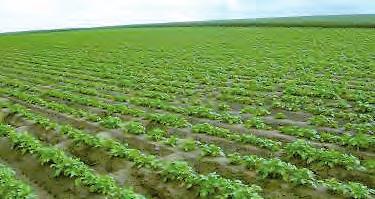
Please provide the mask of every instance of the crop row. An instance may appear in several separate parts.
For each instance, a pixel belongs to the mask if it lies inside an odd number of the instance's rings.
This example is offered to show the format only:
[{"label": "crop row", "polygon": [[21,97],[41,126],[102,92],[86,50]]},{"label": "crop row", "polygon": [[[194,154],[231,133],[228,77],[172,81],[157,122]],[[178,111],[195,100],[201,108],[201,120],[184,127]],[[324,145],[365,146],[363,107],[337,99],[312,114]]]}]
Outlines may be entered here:
[{"label": "crop row", "polygon": [[221,177],[215,173],[211,173],[207,175],[201,175],[196,173],[187,163],[182,161],[172,162],[163,161],[152,155],[147,155],[136,149],[129,148],[126,144],[122,144],[112,139],[105,139],[90,135],[89,133],[74,128],[68,125],[60,125],[51,121],[47,118],[34,114],[19,106],[9,106],[14,111],[33,121],[47,129],[56,131],[71,138],[74,143],[79,144],[83,144],[91,147],[104,149],[110,156],[122,158],[135,163],[139,167],[147,167],[161,174],[161,177],[166,180],[181,181],[188,188],[195,186],[200,187],[199,192],[199,196],[204,197],[217,196],[239,198],[247,194],[256,198],[257,192],[261,190],[256,186],[249,187],[238,181],[232,181]]},{"label": "crop row", "polygon": [[[347,195],[354,198],[364,198],[369,195],[372,190],[359,183],[350,182],[346,184],[333,179],[331,180],[317,180],[314,174],[309,170],[304,168],[300,169],[293,165],[282,161],[278,159],[265,159],[254,155],[246,156],[241,156],[235,153],[233,154],[226,154],[232,164],[236,165],[239,164],[243,164],[250,169],[255,169],[258,174],[263,178],[278,178],[297,185],[307,185],[314,188],[320,186],[324,186],[331,190],[340,194]],[[49,119],[37,115],[30,112],[18,105],[3,104],[3,106],[10,108],[11,111],[22,115],[48,129],[56,129],[57,132],[60,129],[62,133],[71,137],[74,142],[88,145],[97,148],[101,148],[111,152],[109,153],[115,157],[120,157],[129,158],[122,153],[126,149],[122,149],[121,144],[111,140],[102,140],[99,138],[91,136],[84,132],[73,128],[67,125],[59,127],[57,123],[50,122]],[[134,158],[135,163],[141,167],[146,166],[157,169],[159,163],[156,160],[153,156],[141,158],[141,157]],[[212,145],[207,145],[207,153],[212,153],[211,149]],[[328,184],[326,183],[332,181],[338,182],[334,185]],[[140,152],[133,152],[131,153],[140,155]],[[174,177],[173,179],[178,179],[178,177]],[[212,156],[216,154],[208,154]]]},{"label": "crop row", "polygon": [[[337,151],[329,150],[317,149],[313,147],[306,143],[302,144],[301,142],[295,142],[286,145],[284,150],[289,156],[298,158],[307,162],[308,163],[312,162],[316,162],[322,165],[333,167],[334,166],[342,166],[349,169],[364,170],[360,163],[358,159],[352,155],[348,155]],[[114,106],[103,103],[97,102],[87,98],[74,97],[74,95],[65,95],[61,93],[55,92],[56,95],[63,96],[65,99],[74,100],[75,103],[79,103],[85,105],[91,106],[95,106],[99,108],[103,107],[108,110],[107,106]],[[168,125],[173,124],[173,126],[178,127],[185,126],[179,120],[171,116],[167,115],[151,114],[152,115],[145,118],[151,118],[151,121],[155,121],[164,125]],[[32,96],[28,96],[24,93],[13,92],[9,93],[14,96],[23,96],[24,100],[31,102],[42,104],[42,105],[48,103]],[[109,109],[115,113],[124,113],[117,110]],[[128,107],[124,106],[119,106],[122,107]],[[253,141],[254,143],[257,141]]]},{"label": "crop row", "polygon": [[[372,145],[369,142],[371,139],[364,140],[369,136],[361,135],[361,134],[353,136],[346,136],[348,135],[342,136],[332,135],[328,133],[322,133],[322,137],[320,141],[330,142],[342,145],[349,145],[354,147],[363,148],[368,148],[369,144]],[[297,135],[300,137],[304,135],[307,135],[304,137],[311,138],[313,137],[309,137],[308,132],[317,132],[314,130],[307,130],[302,132],[302,130],[296,130],[295,128],[290,130],[286,130],[289,128],[283,128],[282,127],[281,132],[286,133],[290,135]],[[252,122],[250,127],[260,128],[264,128],[265,124],[260,120],[255,117],[247,121],[245,125],[247,125],[251,124],[248,122]],[[264,115],[263,113],[267,113],[262,109],[247,109],[246,112],[250,111],[253,113]],[[60,94],[52,91],[51,90],[52,96],[60,95],[60,98],[62,94]],[[314,136],[320,136],[315,133]],[[175,111],[178,108],[174,108]],[[136,100],[140,98],[135,98]],[[303,132],[307,133],[303,134]]]},{"label": "crop row", "polygon": [[[346,118],[346,113],[342,112],[338,112],[341,113],[339,114],[345,116]],[[318,114],[325,113],[323,112],[318,113],[320,112],[316,113]],[[319,105],[320,108],[322,106],[320,105]],[[318,107],[318,106],[314,106],[317,107]],[[280,107],[282,107],[281,105]],[[128,84],[128,86],[129,86],[129,85]],[[349,114],[349,113],[348,112],[348,114]]]},{"label": "crop row", "polygon": [[[183,126],[187,123],[185,122],[178,122],[183,120],[177,118],[175,120],[172,114],[171,116],[158,114],[157,117],[152,115],[148,115],[137,110],[134,110],[125,112],[126,108],[121,108],[125,106],[117,106],[116,108],[120,107],[121,112],[115,110],[115,108],[109,108],[111,105],[94,101],[80,97],[75,97],[74,95],[70,95],[63,93],[55,91],[48,91],[47,95],[67,100],[73,101],[73,102],[90,106],[94,106],[100,108],[104,107],[105,109],[110,111],[110,113],[114,113],[129,114],[129,112],[133,113],[132,116],[137,116],[146,115],[146,118],[163,124],[167,124],[175,123],[174,127]],[[73,109],[62,104],[60,105],[56,104],[52,102],[48,103],[37,98],[36,96],[28,95],[24,92],[10,91],[10,94],[20,99],[25,100],[29,102],[36,103],[42,106],[46,106],[50,108],[77,116],[86,118],[91,121],[100,122],[104,124],[108,128],[116,128],[121,126],[119,119],[113,117],[101,118],[100,116],[82,111],[76,111]],[[240,143],[251,144],[264,148],[268,149],[272,151],[278,150],[280,143],[267,139],[259,137],[249,134],[236,134],[227,130],[218,128],[210,130],[206,128],[205,131],[200,131],[197,129],[201,125],[197,124],[193,129],[193,133],[205,133],[210,135],[229,139]],[[10,82],[8,83],[21,88],[27,88],[20,85],[20,83],[14,84],[14,82]],[[36,88],[32,88],[32,90],[36,91]],[[207,127],[207,123],[205,126]]]},{"label": "crop row", "polygon": [[[311,110],[318,110],[317,114],[324,114],[324,115],[319,115],[310,119],[312,124],[320,126],[319,125],[336,127],[337,122],[328,117],[324,116],[327,115],[331,116],[332,114],[337,115],[343,118],[350,119],[348,120],[359,119],[365,121],[370,121],[374,118],[367,114],[355,114],[350,112],[348,113],[340,111],[339,112],[335,111],[331,111],[330,109],[322,108],[322,102],[313,106]],[[158,107],[162,107],[166,109],[179,112],[181,111],[179,108],[171,106],[166,106],[165,104],[161,104],[160,101],[152,101],[148,100],[148,102],[143,100],[140,101],[136,99],[132,101],[136,103],[146,104],[148,106]],[[369,124],[358,124],[348,123],[344,126],[349,130],[353,130],[361,132],[365,132],[372,131],[367,126]],[[200,110],[198,109],[192,112],[199,111],[195,114],[203,116],[208,114],[210,117],[214,117],[216,114],[211,115],[208,109],[203,106]],[[93,94],[93,89],[86,89],[82,87],[84,84],[82,84],[78,90],[86,94]],[[227,113],[223,119],[232,122],[239,122],[238,118],[228,117]],[[273,100],[275,101],[274,106],[277,107],[282,107],[276,103],[279,100],[275,99]],[[115,98],[121,101],[125,100],[122,96]],[[86,82],[86,86],[87,85],[93,82]],[[44,73],[49,73],[49,71],[44,71]],[[109,88],[113,88],[113,86],[109,86]],[[302,104],[306,105],[306,101]],[[70,82],[76,82],[77,80],[72,81]],[[96,95],[99,92],[94,92]],[[50,81],[51,77],[48,78]],[[66,79],[62,81],[67,81]],[[328,112],[325,110],[330,110]],[[333,122],[332,124],[331,119]],[[35,74],[38,75],[40,74]],[[295,101],[297,100],[292,100]]]},{"label": "crop row", "polygon": [[306,128],[295,126],[282,126],[284,127],[280,127],[280,132],[301,138],[306,138],[312,140],[318,140],[324,142],[333,143],[341,145],[350,146],[354,148],[360,149],[366,149],[371,148],[375,146],[375,136],[359,133],[354,135],[346,134],[340,136],[338,135],[326,132],[320,132],[320,133],[314,129],[310,128]]},{"label": "crop row", "polygon": [[[197,106],[190,106],[185,108],[183,107],[178,107],[171,105],[167,103],[163,100],[157,99],[151,99],[144,97],[128,97],[122,94],[117,94],[114,96],[101,94],[98,90],[85,88],[87,87],[87,82],[77,85],[73,85],[69,83],[65,83],[60,89],[79,92],[85,94],[97,96],[104,98],[114,99],[121,102],[125,102],[137,105],[151,108],[155,108],[177,113],[183,114],[188,116],[192,116],[209,119],[221,121],[227,123],[240,123],[242,122],[240,117],[226,112],[221,112],[219,113],[207,107]],[[37,73],[36,76],[40,77],[47,76],[47,77],[42,78],[48,80],[51,84],[51,81],[55,82],[62,82],[59,80],[57,81],[48,76],[44,74]],[[67,82],[66,78],[64,78],[63,82]],[[78,82],[74,79],[75,84]],[[39,82],[40,84],[40,80],[36,80]]]},{"label": "crop row", "polygon": [[5,199],[15,199],[13,198],[22,199],[32,199],[36,198],[36,196],[34,192],[30,186],[17,178],[16,176],[16,172],[12,169],[0,163],[0,196]]},{"label": "crop row", "polygon": [[15,149],[19,150],[23,153],[27,153],[36,155],[41,165],[48,165],[54,169],[54,176],[56,177],[62,175],[74,179],[76,186],[87,186],[91,192],[100,193],[111,198],[144,198],[143,196],[136,194],[130,189],[119,187],[111,177],[107,176],[99,176],[90,168],[78,159],[69,156],[59,149],[57,148],[48,146],[43,144],[32,136],[26,133],[17,133],[11,126],[0,124],[0,136],[8,138]]}]

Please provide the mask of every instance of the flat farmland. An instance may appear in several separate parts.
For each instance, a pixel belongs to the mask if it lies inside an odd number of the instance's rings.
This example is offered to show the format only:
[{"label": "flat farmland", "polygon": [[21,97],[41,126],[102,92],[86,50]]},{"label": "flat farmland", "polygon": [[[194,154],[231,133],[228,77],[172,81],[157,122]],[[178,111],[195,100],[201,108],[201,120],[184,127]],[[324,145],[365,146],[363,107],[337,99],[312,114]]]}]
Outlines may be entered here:
[{"label": "flat farmland", "polygon": [[375,198],[375,29],[349,28],[333,28],[231,27],[151,27],[147,28],[115,28],[10,34],[0,35],[0,197],[5,198],[131,198],[190,199],[195,198],[272,199],[283,198],[287,199],[308,198],[314,199]]}]

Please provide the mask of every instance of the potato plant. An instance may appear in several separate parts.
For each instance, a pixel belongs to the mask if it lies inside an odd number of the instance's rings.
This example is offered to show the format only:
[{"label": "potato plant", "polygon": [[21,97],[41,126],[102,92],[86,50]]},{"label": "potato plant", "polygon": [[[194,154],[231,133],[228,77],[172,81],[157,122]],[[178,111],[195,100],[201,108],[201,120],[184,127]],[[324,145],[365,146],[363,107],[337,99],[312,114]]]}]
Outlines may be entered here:
[{"label": "potato plant", "polygon": [[[154,28],[114,28],[98,30],[29,33],[0,35],[0,129],[1,141],[0,160],[0,198],[40,198],[39,192],[51,198],[220,198],[235,199],[282,198],[375,198],[374,153],[375,88],[373,54],[375,37],[371,29],[300,28],[224,27],[180,27]],[[55,190],[51,184],[39,185],[49,182],[59,185]],[[30,165],[24,165],[25,160],[30,161]]]}]

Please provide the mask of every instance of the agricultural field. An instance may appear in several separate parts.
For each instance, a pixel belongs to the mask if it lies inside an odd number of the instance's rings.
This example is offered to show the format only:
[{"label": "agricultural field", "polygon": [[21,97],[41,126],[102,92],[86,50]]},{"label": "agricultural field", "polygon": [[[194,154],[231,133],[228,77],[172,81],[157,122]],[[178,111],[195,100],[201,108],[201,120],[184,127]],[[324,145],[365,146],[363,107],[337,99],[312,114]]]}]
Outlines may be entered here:
[{"label": "agricultural field", "polygon": [[308,199],[375,198],[375,29],[341,28],[192,27],[139,28],[115,28],[0,35],[0,198],[62,198],[129,198],[192,199],[197,198],[266,199]]}]

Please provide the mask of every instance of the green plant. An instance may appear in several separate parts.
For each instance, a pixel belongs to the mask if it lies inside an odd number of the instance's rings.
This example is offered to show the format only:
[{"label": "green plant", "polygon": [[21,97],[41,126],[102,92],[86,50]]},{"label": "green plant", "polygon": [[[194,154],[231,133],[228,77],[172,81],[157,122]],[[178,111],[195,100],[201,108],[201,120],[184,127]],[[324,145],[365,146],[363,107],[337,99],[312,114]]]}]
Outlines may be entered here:
[{"label": "green plant", "polygon": [[308,163],[312,163],[314,162],[322,166],[334,167],[335,166],[341,166],[347,169],[352,170],[366,170],[361,164],[359,159],[351,155],[341,153],[337,151],[331,150],[318,149],[311,146],[304,140],[299,140],[292,143],[287,144],[285,147],[285,151],[289,157],[297,157],[304,160]]},{"label": "green plant", "polygon": [[180,128],[181,127],[185,127],[189,124],[188,123],[185,119],[180,117],[176,115],[170,114],[150,114],[146,116],[148,117],[147,118],[154,122],[169,126],[174,127]]},{"label": "green plant", "polygon": [[314,116],[311,118],[309,120],[312,125],[323,126],[331,127],[334,128],[338,128],[338,123],[333,118],[327,117],[323,115],[317,115],[319,116]]},{"label": "green plant", "polygon": [[353,182],[349,182],[348,184],[344,184],[340,182],[339,182],[335,179],[330,179],[322,181],[321,182],[322,184],[330,190],[336,193],[342,194],[349,197],[357,199],[361,199],[368,198],[370,194],[370,193],[369,189],[365,186],[361,184]]},{"label": "green plant", "polygon": [[132,121],[127,123],[126,123],[123,128],[126,133],[136,134],[137,135],[143,134],[147,131],[146,130],[142,123],[140,122]]},{"label": "green plant", "polygon": [[319,139],[320,139],[320,135],[319,134],[315,129],[309,128],[304,128],[296,126],[283,126],[279,128],[281,132],[286,134],[295,136],[303,138],[314,139],[312,140]]},{"label": "green plant", "polygon": [[200,145],[200,148],[202,152],[202,156],[212,156],[214,157],[219,156],[223,156],[224,154],[221,148],[213,144],[202,144],[204,145]]},{"label": "green plant", "polygon": [[250,119],[245,121],[245,127],[250,128],[263,129],[267,129],[269,128],[263,121],[260,117],[253,117]]},{"label": "green plant", "polygon": [[112,129],[119,128],[121,123],[121,119],[117,117],[108,116],[104,118],[103,118],[100,123],[105,127],[108,128]]},{"label": "green plant", "polygon": [[243,157],[241,157],[239,153],[235,153],[231,154],[228,154],[227,156],[230,161],[231,164],[235,165],[239,165],[243,163],[244,162]]},{"label": "green plant", "polygon": [[266,108],[260,107],[246,107],[241,110],[241,113],[249,113],[254,115],[255,116],[263,116],[271,114],[270,111],[269,112]]},{"label": "green plant", "polygon": [[213,136],[215,136],[228,139],[240,143],[253,144],[260,147],[268,149],[274,151],[276,151],[280,149],[281,143],[273,140],[259,137],[256,136],[251,134],[240,134],[232,132],[230,130],[213,126],[207,123],[202,123],[204,124],[199,124],[193,125],[192,130],[193,133],[204,133]]},{"label": "green plant", "polygon": [[187,139],[189,140],[184,141],[181,146],[182,149],[187,152],[188,151],[192,151],[196,149],[196,141],[191,139]]},{"label": "green plant", "polygon": [[[238,164],[233,171],[241,171],[247,168],[257,175],[245,183],[255,182],[265,185],[269,181],[294,185],[293,190],[300,192],[307,188],[313,194],[329,197],[325,190],[344,198],[372,198],[375,191],[357,182],[368,183],[375,164],[367,156],[373,154],[375,129],[374,122],[374,96],[373,55],[370,43],[374,40],[372,32],[358,29],[328,30],[298,28],[291,30],[281,28],[269,29],[260,27],[253,31],[243,29],[229,28],[216,35],[218,28],[188,29],[182,31],[178,28],[169,27],[162,31],[152,31],[147,29],[103,31],[98,38],[97,31],[79,31],[73,34],[47,34],[30,39],[28,34],[0,37],[0,96],[11,103],[4,106],[4,121],[18,127],[20,121],[47,144],[56,145],[61,139],[70,146],[63,149],[83,158],[75,149],[86,149],[99,152],[108,158],[123,159],[153,177],[159,174],[162,180],[168,174],[168,180],[173,184],[186,186],[192,198],[259,198],[262,192],[255,186],[242,183],[234,172],[230,180],[214,173],[199,173],[183,160],[174,165],[175,158],[182,160],[188,157],[167,156],[162,158],[145,153],[126,144],[130,140],[120,138],[115,130],[113,136],[98,132],[104,126],[101,122],[108,115],[140,121],[148,126],[156,126],[166,131],[149,131],[133,138],[150,137],[153,146],[163,144],[170,132],[177,132],[183,139],[171,139],[170,143],[183,149],[186,136],[191,138],[190,131],[202,135],[194,135],[194,139],[218,143],[229,151],[241,151],[241,154],[224,154],[232,164]],[[105,198],[122,198],[111,178],[80,170],[81,164],[73,158],[65,159],[67,164],[52,166],[56,175],[73,175],[73,181],[83,172],[87,181],[77,181],[75,186],[87,186],[87,190],[103,193]],[[36,142],[27,140],[19,141],[19,136],[0,131],[7,143],[12,138],[15,149],[32,155],[34,159],[48,166],[55,164],[55,150],[34,150]],[[267,126],[269,113],[277,111],[293,117],[275,123],[288,124],[285,129],[277,129],[276,124],[272,124],[272,131],[257,131],[252,128],[263,129],[262,123]],[[250,116],[259,117],[263,122],[253,122],[247,130],[241,120]],[[293,126],[305,123],[305,117],[311,115],[315,128]],[[226,157],[216,158],[203,158],[214,165],[226,163]],[[306,144],[295,144],[292,137],[314,141]],[[339,178],[346,181],[323,179],[326,175]],[[84,128],[86,122],[97,122],[101,127],[94,125]],[[203,142],[196,141],[197,151],[185,155],[196,154]],[[317,176],[310,176],[311,172],[303,167],[313,168]],[[89,130],[80,130],[69,125],[70,123]],[[154,186],[154,192],[163,191],[161,186]],[[147,39],[151,35],[158,37],[157,41]],[[251,155],[245,151],[259,153],[259,156]],[[127,122],[121,122],[119,126],[123,129]],[[353,176],[357,183],[347,181]],[[22,105],[23,110],[12,103]],[[160,117],[171,113],[172,117]],[[369,171],[362,170],[361,166],[365,166]],[[171,151],[178,148],[166,147]],[[267,185],[265,192],[271,191]],[[239,37],[247,40],[232,39]],[[243,113],[237,113],[243,107]],[[356,163],[360,156],[360,165]],[[354,172],[349,167],[356,167]],[[190,121],[194,124],[190,129]],[[337,168],[339,172],[331,172]]]},{"label": "green plant", "polygon": [[187,114],[193,116],[204,118],[215,119],[219,118],[219,115],[216,113],[211,109],[206,107],[196,106],[191,106],[187,108]]},{"label": "green plant", "polygon": [[227,111],[231,108],[230,107],[228,104],[222,103],[218,105],[218,109],[221,111]]},{"label": "green plant", "polygon": [[12,127],[1,124],[0,127],[0,135],[4,137],[8,137],[14,149],[20,150],[24,154],[26,153],[33,154],[37,157],[42,165],[47,164],[54,170],[54,176],[58,176],[62,175],[71,178],[75,179],[75,186],[85,186],[90,187],[89,191],[102,194],[112,198],[127,198],[144,199],[145,197],[134,193],[129,189],[119,187],[112,177],[96,175],[93,170],[78,159],[67,155],[61,150],[57,148],[44,145],[38,140],[27,133],[17,133]]},{"label": "green plant", "polygon": [[172,136],[168,138],[163,141],[164,143],[164,144],[174,147],[177,145],[178,138],[176,136]]},{"label": "green plant", "polygon": [[233,115],[228,113],[225,113],[221,114],[219,118],[220,118],[221,121],[231,124],[241,124],[242,122],[241,117],[239,116]]},{"label": "green plant", "polygon": [[[128,148],[128,146],[120,143],[111,139],[103,139],[90,135],[90,133],[81,131],[70,126],[57,126],[56,128],[61,128],[60,134],[61,133],[71,138],[78,144],[84,144],[96,148],[100,147],[106,151],[113,157],[125,158],[130,161],[134,162],[137,167],[146,167],[157,171],[164,175],[171,171],[167,171],[165,165],[169,165],[169,162],[163,161],[151,155],[145,155],[139,150]],[[186,175],[182,175],[178,173],[169,173],[174,175],[172,179],[182,180],[185,182],[191,182],[196,186],[200,187],[200,190],[209,189],[215,189],[219,191],[211,194],[209,196],[228,196],[232,197],[246,195],[258,195],[258,191],[257,186],[248,186],[243,184],[239,181],[234,181],[217,176],[215,177],[215,181],[207,181],[208,176],[196,174],[189,166],[186,171],[191,171]],[[23,113],[26,113],[30,119],[41,117],[40,116],[26,111],[26,109],[21,109],[21,106],[18,106],[18,110]],[[49,163],[53,153],[46,153],[42,161],[43,164]],[[8,129],[4,127],[3,131],[0,125],[0,135],[6,135]],[[168,141],[176,144],[177,138],[173,137]],[[123,194],[128,194],[132,193],[125,189]],[[221,184],[226,186],[226,189],[220,189]],[[77,186],[83,183],[78,180]],[[56,175],[60,173],[62,172],[57,172]],[[117,194],[116,192],[111,194]]]},{"label": "green plant", "polygon": [[153,129],[147,132],[147,135],[151,140],[156,141],[160,141],[168,134],[163,130],[158,128],[154,128],[156,129]]},{"label": "green plant", "polygon": [[2,164],[0,164],[0,196],[5,199],[33,199],[37,197],[30,186],[21,181],[16,178],[16,172],[10,168]]}]

